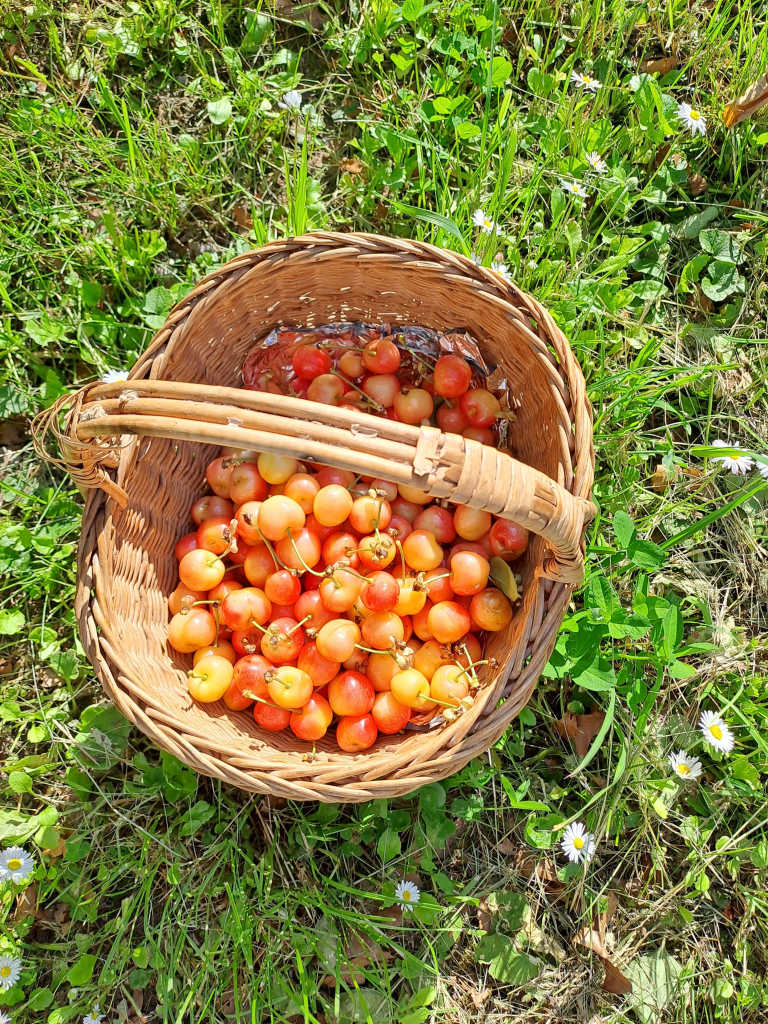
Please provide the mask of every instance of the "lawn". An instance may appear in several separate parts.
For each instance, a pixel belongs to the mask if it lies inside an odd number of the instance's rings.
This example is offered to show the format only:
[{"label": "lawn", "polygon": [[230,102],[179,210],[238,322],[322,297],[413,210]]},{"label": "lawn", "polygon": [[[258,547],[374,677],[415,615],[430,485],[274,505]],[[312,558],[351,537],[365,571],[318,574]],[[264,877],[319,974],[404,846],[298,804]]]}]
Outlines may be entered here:
[{"label": "lawn", "polygon": [[[766,649],[768,448],[766,241],[768,110],[727,107],[768,72],[766,8],[717,0],[622,0],[564,5],[413,0],[302,6],[196,0],[11,2],[0,9],[0,463],[0,788],[0,848],[24,847],[33,865],[0,883],[0,1020],[144,1022],[521,1022],[759,1022],[768,1017],[768,858]],[[584,370],[595,419],[597,516],[587,532],[587,582],[574,598],[550,662],[529,705],[485,758],[407,798],[356,805],[313,805],[256,797],[198,776],[131,729],[104,698],[78,640],[72,600],[82,500],[70,479],[35,458],[30,420],[71,388],[132,365],[175,304],[210,270],[263,242],[320,228],[418,238],[474,256],[544,302],[568,336]],[[561,846],[566,825],[588,828],[597,847],[588,863],[569,862]],[[403,911],[394,888],[406,878],[422,893],[413,913]],[[706,711],[732,748],[697,726]]]}]

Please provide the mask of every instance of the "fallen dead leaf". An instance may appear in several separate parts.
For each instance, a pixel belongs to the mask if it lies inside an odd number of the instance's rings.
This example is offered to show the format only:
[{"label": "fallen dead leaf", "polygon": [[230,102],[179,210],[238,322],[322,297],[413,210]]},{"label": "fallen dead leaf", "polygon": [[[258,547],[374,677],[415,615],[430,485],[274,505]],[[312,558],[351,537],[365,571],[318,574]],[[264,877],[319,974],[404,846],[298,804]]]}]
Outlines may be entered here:
[{"label": "fallen dead leaf", "polygon": [[731,104],[727,105],[723,113],[723,122],[727,128],[731,128],[750,117],[754,116],[761,109],[768,104],[768,74],[765,74]]},{"label": "fallen dead leaf", "polygon": [[679,59],[675,56],[669,56],[665,57],[658,57],[648,58],[642,61],[640,65],[640,69],[641,73],[653,74],[657,73],[662,76],[666,74],[677,66]]},{"label": "fallen dead leaf", "polygon": [[42,851],[49,856],[52,861],[65,855],[67,849],[66,840],[61,836],[55,847]]},{"label": "fallen dead leaf", "polygon": [[715,310],[715,304],[702,290],[698,284],[694,284],[700,308],[709,314]]},{"label": "fallen dead leaf", "polygon": [[605,969],[605,978],[602,986],[604,991],[615,994],[629,994],[632,990],[632,984],[611,961],[599,932],[594,929],[584,928],[574,937],[574,944],[581,945],[592,951],[601,961]]},{"label": "fallen dead leaf", "polygon": [[340,161],[340,167],[342,171],[354,175],[362,174],[364,167],[363,163],[356,157],[351,158],[342,158]]},{"label": "fallen dead leaf", "polygon": [[515,870],[527,878],[535,877],[545,883],[554,883],[558,882],[555,864],[547,858],[540,858],[538,854],[532,852],[524,847],[519,847],[517,853],[514,866]]},{"label": "fallen dead leaf", "polygon": [[688,187],[689,193],[693,196],[698,196],[704,193],[709,187],[708,180],[700,174],[695,173],[688,176]]},{"label": "fallen dead leaf", "polygon": [[40,919],[43,915],[37,912],[38,887],[36,882],[32,882],[24,891],[19,894],[14,914],[14,921],[18,923],[31,915],[36,919]]},{"label": "fallen dead leaf", "polygon": [[497,844],[497,851],[501,854],[506,856],[513,855],[517,852],[518,848],[509,838],[505,838]]},{"label": "fallen dead leaf", "polygon": [[658,464],[651,476],[651,484],[654,490],[658,493],[664,493],[669,486],[670,480],[670,473],[662,464]]},{"label": "fallen dead leaf", "polygon": [[253,228],[253,221],[249,211],[242,207],[236,206],[233,210],[233,216],[235,221],[240,227],[248,229]]},{"label": "fallen dead leaf", "polygon": [[473,990],[470,994],[470,998],[475,1008],[479,1010],[491,995],[491,990],[487,988],[480,992]]},{"label": "fallen dead leaf", "polygon": [[491,916],[487,904],[485,900],[481,900],[478,905],[478,927],[484,931],[489,933],[491,922]]},{"label": "fallen dead leaf", "polygon": [[582,715],[577,715],[571,712],[566,712],[562,719],[556,722],[557,731],[561,737],[571,740],[576,754],[582,759],[587,753],[591,743],[599,732],[605,717],[605,712],[600,711]]}]

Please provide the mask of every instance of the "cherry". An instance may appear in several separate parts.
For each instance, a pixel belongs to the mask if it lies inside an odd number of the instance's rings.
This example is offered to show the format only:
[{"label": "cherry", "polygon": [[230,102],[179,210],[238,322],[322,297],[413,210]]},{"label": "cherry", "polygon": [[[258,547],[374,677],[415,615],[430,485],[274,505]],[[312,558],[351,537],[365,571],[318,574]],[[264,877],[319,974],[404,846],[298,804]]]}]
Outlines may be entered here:
[{"label": "cherry", "polygon": [[307,390],[307,399],[322,404],[335,406],[345,391],[345,384],[340,378],[332,374],[323,374],[312,380]]},{"label": "cherry", "polygon": [[349,471],[328,466],[325,466],[318,469],[316,476],[317,481],[321,489],[332,484],[336,484],[348,489],[353,485],[356,478],[354,473]]},{"label": "cherry", "polygon": [[470,426],[468,420],[458,405],[453,408],[444,403],[437,408],[436,417],[437,424],[443,432],[461,434],[466,427]]},{"label": "cherry", "polygon": [[215,645],[211,645],[201,648],[194,652],[193,657],[193,665],[196,665],[198,661],[202,658],[212,654],[226,658],[233,666],[237,660],[237,653],[231,643],[225,640],[219,640]]},{"label": "cherry", "polygon": [[332,534],[337,531],[338,526],[325,526],[319,522],[313,513],[306,516],[305,527],[316,534],[322,543]]},{"label": "cherry", "polygon": [[407,669],[397,673],[391,680],[391,692],[394,698],[402,705],[418,710],[428,710],[436,706],[430,699],[430,686],[429,682],[422,673],[415,669]]},{"label": "cherry", "polygon": [[356,551],[359,541],[354,534],[346,532],[334,532],[323,542],[322,551],[322,558],[326,565],[332,565],[339,561],[346,561],[351,568],[356,569],[359,563],[359,558]]},{"label": "cherry", "polygon": [[[397,514],[393,514],[386,531],[394,539],[402,541],[412,532],[413,528],[412,524],[404,516]],[[421,506],[416,506],[417,510]]]},{"label": "cherry", "polygon": [[395,372],[401,364],[401,357],[399,349],[390,339],[374,339],[368,342],[362,352],[362,362],[367,370],[375,374],[390,374]]},{"label": "cherry", "polygon": [[315,642],[311,641],[304,645],[297,660],[297,667],[309,674],[316,689],[325,686],[339,673],[341,666],[339,662],[332,661],[322,655],[318,650]]},{"label": "cherry", "polygon": [[316,638],[316,645],[319,652],[328,660],[342,663],[352,656],[356,646],[361,640],[360,628],[354,622],[344,619],[334,619],[321,626]]},{"label": "cherry", "polygon": [[428,502],[418,502],[410,501],[400,495],[400,487],[398,487],[399,496],[391,502],[392,513],[403,518],[412,525],[416,517],[422,509],[423,504]]},{"label": "cherry", "polygon": [[301,345],[294,353],[292,360],[292,367],[297,376],[313,380],[321,375],[329,373],[332,363],[330,355],[323,349],[310,345]]},{"label": "cherry", "polygon": [[278,732],[284,730],[289,724],[292,713],[289,709],[278,708],[268,704],[257,702],[254,707],[254,719],[259,726],[271,732]]},{"label": "cherry", "polygon": [[375,691],[371,683],[366,676],[357,671],[348,670],[341,673],[331,680],[328,687],[328,702],[335,713],[341,716],[348,715],[359,715],[370,711],[373,706],[375,695]]},{"label": "cherry", "polygon": [[337,743],[343,751],[354,753],[367,749],[372,746],[376,739],[378,731],[373,716],[370,713],[356,716],[346,716],[339,721],[336,732]]},{"label": "cherry", "polygon": [[243,564],[243,569],[248,582],[256,587],[263,588],[268,577],[278,570],[279,565],[266,545],[262,544],[259,546],[253,547],[248,551]]},{"label": "cherry", "polygon": [[178,613],[173,616],[169,625],[168,640],[171,647],[181,653],[191,653],[196,650],[213,644],[217,635],[215,619],[211,613],[202,608],[194,608],[187,613]]},{"label": "cherry", "polygon": [[261,453],[258,458],[258,470],[262,478],[270,485],[281,485],[286,483],[292,476],[298,472],[298,460],[292,457],[269,453]]},{"label": "cherry", "polygon": [[375,653],[368,656],[365,674],[377,692],[383,692],[390,689],[391,679],[401,670],[396,660],[388,653]]},{"label": "cherry", "polygon": [[263,501],[267,496],[267,483],[261,476],[256,465],[252,463],[241,463],[241,464],[233,466],[230,479],[230,498],[238,506],[250,501]]},{"label": "cherry", "polygon": [[332,576],[326,578],[320,582],[319,590],[323,603],[328,610],[337,613],[349,611],[355,603],[360,593],[362,581],[359,575],[339,567],[333,572]]},{"label": "cherry", "polygon": [[425,677],[429,681],[440,666],[451,663],[451,654],[447,647],[433,639],[424,643],[414,655],[413,667],[422,673]]},{"label": "cherry", "polygon": [[268,698],[265,677],[266,673],[274,670],[274,666],[265,658],[260,655],[249,655],[239,659],[235,664],[231,683],[223,698],[226,706],[231,710],[243,710],[253,704],[253,698],[245,696],[244,690],[264,699]]},{"label": "cherry", "polygon": [[471,551],[462,551],[452,555],[451,566],[452,577],[451,584],[455,593],[461,595],[472,595],[478,593],[486,587],[490,572],[489,562],[483,556]]},{"label": "cherry", "polygon": [[491,528],[492,522],[491,514],[484,510],[472,508],[468,506],[458,505],[454,513],[454,524],[458,536],[467,541],[477,541]]},{"label": "cherry", "polygon": [[449,398],[461,397],[468,389],[471,381],[472,370],[467,361],[458,355],[449,354],[439,358],[436,363],[433,374],[433,382],[436,393],[441,396]]},{"label": "cherry", "polygon": [[258,527],[265,538],[271,541],[278,541],[285,536],[287,530],[298,531],[302,530],[305,524],[306,516],[300,504],[293,499],[284,495],[273,495],[265,500],[261,505],[258,511]]},{"label": "cherry", "polygon": [[351,379],[356,379],[362,376],[366,370],[363,361],[362,353],[358,351],[346,351],[341,356],[339,360],[339,368],[341,372]]},{"label": "cherry", "polygon": [[529,531],[515,522],[504,519],[497,519],[491,528],[489,539],[491,553],[507,561],[512,561],[519,557],[527,548],[529,540]]},{"label": "cherry", "polygon": [[460,398],[460,407],[471,426],[484,428],[492,426],[501,410],[500,402],[488,391],[480,388],[476,388],[466,392]]},{"label": "cherry", "polygon": [[313,692],[313,685],[310,676],[302,670],[290,665],[282,664],[265,675],[269,698],[280,707],[294,710],[300,708],[307,703]]},{"label": "cherry", "polygon": [[462,432],[463,437],[474,440],[489,447],[497,447],[497,442],[496,437],[490,428],[483,428],[472,426],[468,426]]},{"label": "cherry", "polygon": [[471,600],[470,609],[471,620],[481,629],[494,632],[502,630],[510,623],[513,613],[512,605],[508,598],[500,591],[494,588],[487,588],[474,595]]},{"label": "cherry", "polygon": [[382,498],[365,495],[354,500],[353,504],[348,516],[349,525],[360,534],[366,534],[378,529],[384,532],[389,524],[392,516],[391,507],[388,501]]},{"label": "cherry", "polygon": [[243,584],[236,580],[227,578],[228,573],[219,584],[207,592],[207,599],[210,601],[222,602],[228,594],[243,589]]},{"label": "cherry", "polygon": [[395,396],[392,404],[400,421],[411,424],[418,424],[432,416],[434,405],[432,397],[426,390],[419,388],[403,388]]},{"label": "cherry", "polygon": [[206,468],[206,478],[209,485],[216,495],[227,500],[230,496],[230,479],[232,467],[229,466],[225,468],[223,464],[226,460],[222,457],[218,457],[209,464]]},{"label": "cherry", "polygon": [[338,617],[334,613],[329,611],[323,603],[319,590],[305,590],[294,604],[294,616],[299,621],[309,618],[305,625],[307,629],[319,630],[327,623]]},{"label": "cherry", "polygon": [[[470,662],[475,664],[481,660],[482,656],[482,646],[476,636],[472,633],[469,633],[454,646],[455,659],[462,667],[469,668]],[[463,651],[466,647],[466,653]]]},{"label": "cherry", "polygon": [[225,572],[225,565],[217,554],[201,548],[196,548],[185,555],[179,564],[179,575],[181,582],[191,589],[196,591],[209,590],[221,582]]},{"label": "cherry", "polygon": [[417,571],[426,571],[438,567],[443,560],[444,554],[433,533],[428,530],[415,529],[403,542],[403,550],[407,564]]},{"label": "cherry", "polygon": [[428,619],[429,613],[433,606],[433,602],[428,598],[422,610],[412,617],[413,631],[418,638],[423,641],[428,641],[434,638],[429,626]]},{"label": "cherry", "polygon": [[[432,495],[418,488],[409,485],[399,484],[398,489],[399,495],[407,501],[417,505],[425,505],[430,503],[433,499]],[[400,511],[400,509],[395,509],[395,511]],[[405,515],[405,511],[400,513]]]},{"label": "cherry", "polygon": [[221,699],[229,688],[233,674],[233,667],[230,661],[220,656],[212,655],[200,660],[188,673],[188,686],[191,697],[200,702],[209,703]]},{"label": "cherry", "polygon": [[451,579],[447,569],[439,567],[424,573],[424,580],[428,597],[434,603],[438,603],[445,600],[452,600],[454,593],[451,583]]},{"label": "cherry", "polygon": [[278,542],[275,549],[278,559],[289,569],[301,570],[305,568],[313,568],[321,559],[321,546],[320,539],[306,528],[297,531],[293,529],[290,534]]},{"label": "cherry", "polygon": [[371,715],[379,731],[387,736],[401,731],[410,719],[412,709],[399,703],[391,692],[386,691],[377,694],[371,711]]},{"label": "cherry", "polygon": [[394,540],[385,533],[370,535],[362,538],[358,549],[360,562],[368,569],[383,569],[394,561],[397,551]]},{"label": "cherry", "polygon": [[312,513],[314,500],[320,488],[315,477],[308,474],[296,473],[284,485],[284,494],[294,500],[299,504],[306,515]]},{"label": "cherry", "polygon": [[185,608],[190,609],[193,603],[205,600],[207,597],[207,592],[202,590],[193,590],[181,583],[180,582],[176,588],[169,597],[168,604],[172,615],[176,615]]},{"label": "cherry", "polygon": [[287,616],[275,619],[271,622],[267,632],[261,635],[261,653],[274,664],[283,665],[296,660],[305,642],[303,630],[295,618]]},{"label": "cherry", "polygon": [[362,391],[375,402],[385,408],[391,407],[400,391],[401,385],[397,377],[391,374],[384,374],[371,376],[364,378],[361,387]]},{"label": "cherry", "polygon": [[315,742],[324,736],[333,719],[333,712],[327,700],[322,696],[316,693],[309,697],[308,701],[298,710],[292,713],[290,719],[290,727],[298,738],[306,741]]},{"label": "cherry", "polygon": [[354,500],[347,487],[337,483],[322,486],[314,499],[312,511],[318,522],[325,526],[337,527],[344,523],[353,508]]},{"label": "cherry", "polygon": [[269,576],[265,582],[264,591],[268,599],[274,604],[293,605],[301,594],[301,579],[287,570],[281,569]]},{"label": "cherry", "polygon": [[231,545],[233,532],[230,526],[231,521],[223,517],[211,517],[201,524],[197,532],[197,549],[204,549],[219,555],[228,551]]},{"label": "cherry", "polygon": [[400,593],[400,586],[396,578],[388,572],[382,571],[377,571],[370,574],[361,584],[360,595],[361,600],[365,607],[373,612],[382,612],[392,610],[398,602]]},{"label": "cherry", "polygon": [[380,650],[385,650],[393,646],[393,640],[405,640],[405,634],[403,622],[400,616],[391,611],[373,612],[363,620],[361,628],[362,637],[367,646]]},{"label": "cherry", "polygon": [[430,682],[431,696],[444,703],[457,707],[462,699],[468,695],[469,689],[467,674],[464,669],[457,665],[452,664],[439,667],[435,672]]},{"label": "cherry", "polygon": [[234,515],[237,525],[237,535],[249,546],[255,546],[265,543],[259,530],[258,523],[258,516],[262,501],[249,501],[242,504]]},{"label": "cherry", "polygon": [[456,601],[445,601],[434,605],[428,612],[427,624],[432,635],[439,643],[450,643],[458,640],[471,629],[470,613]]},{"label": "cherry", "polygon": [[234,631],[243,631],[255,624],[263,624],[269,621],[272,613],[272,605],[263,590],[253,587],[238,590],[227,595],[221,605],[221,615],[226,626]]},{"label": "cherry", "polygon": [[207,519],[216,516],[223,516],[231,519],[234,514],[234,506],[230,501],[217,495],[206,495],[195,500],[192,505],[190,514],[194,523],[198,526]]},{"label": "cherry", "polygon": [[398,494],[397,485],[391,482],[378,478],[373,478],[363,477],[360,484],[364,484],[367,488],[376,491],[378,495],[390,503],[397,498]]},{"label": "cherry", "polygon": [[398,601],[393,610],[399,616],[412,616],[420,612],[426,603],[428,594],[415,577],[406,577],[405,582],[401,581]]},{"label": "cherry", "polygon": [[440,544],[451,544],[457,536],[452,513],[438,505],[434,505],[422,509],[416,517],[413,523],[413,530],[426,530],[431,532]]},{"label": "cherry", "polygon": [[194,550],[197,546],[197,532],[193,531],[182,536],[177,542],[174,549],[175,558],[180,561],[189,551]]}]

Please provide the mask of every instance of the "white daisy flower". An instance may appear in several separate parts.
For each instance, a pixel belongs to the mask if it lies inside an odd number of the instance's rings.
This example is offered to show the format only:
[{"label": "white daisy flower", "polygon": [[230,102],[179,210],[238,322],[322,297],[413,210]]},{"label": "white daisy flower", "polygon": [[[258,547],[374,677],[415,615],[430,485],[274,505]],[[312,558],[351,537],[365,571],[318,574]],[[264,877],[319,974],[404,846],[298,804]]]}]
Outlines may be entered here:
[{"label": "white daisy flower", "polygon": [[700,777],[703,773],[703,769],[700,761],[693,756],[688,755],[685,751],[681,750],[676,753],[670,754],[669,759],[670,766],[675,774],[682,779],[687,780],[694,780]]},{"label": "white daisy flower", "polygon": [[125,370],[117,370],[113,369],[108,371],[102,376],[101,381],[108,384],[127,381],[129,371]]},{"label": "white daisy flower", "polygon": [[404,880],[398,883],[395,890],[395,895],[403,910],[407,912],[412,912],[420,899],[420,888],[413,883]]},{"label": "white daisy flower", "polygon": [[501,230],[500,226],[486,215],[482,209],[478,209],[473,212],[472,220],[474,225],[480,228],[483,233],[489,234],[493,233],[500,234]]},{"label": "white daisy flower", "polygon": [[512,283],[512,278],[507,264],[497,258],[492,263],[491,268],[503,278],[507,283]]},{"label": "white daisy flower", "polygon": [[34,869],[34,860],[22,847],[12,847],[0,852],[0,881],[10,880],[17,884],[26,881]]},{"label": "white daisy flower", "polygon": [[[735,476],[746,475],[754,466],[754,461],[750,456],[733,456],[713,457],[712,461],[718,463],[728,470]],[[712,447],[722,447],[729,448],[734,446],[725,441],[719,439],[712,442]]]},{"label": "white daisy flower", "polygon": [[100,1008],[98,1002],[94,1007],[90,1014],[86,1014],[82,1019],[82,1024],[100,1024],[104,1018],[105,1014],[100,1013]]},{"label": "white daisy flower", "polygon": [[701,714],[699,722],[699,727],[707,743],[722,753],[729,753],[733,750],[735,742],[732,732],[721,716],[716,712],[706,711]]},{"label": "white daisy flower", "polygon": [[601,174],[606,173],[608,169],[606,161],[596,152],[592,152],[585,155],[586,161],[593,170]]},{"label": "white daisy flower", "polygon": [[768,480],[768,463],[756,461],[755,465],[759,473],[764,479]]},{"label": "white daisy flower", "polygon": [[10,1015],[5,1013],[4,1011],[0,1010],[0,1024],[11,1024],[12,1019]]},{"label": "white daisy flower", "polygon": [[282,101],[278,103],[278,107],[285,110],[300,113],[303,103],[303,94],[296,90],[291,90],[283,94]]},{"label": "white daisy flower", "polygon": [[690,130],[692,135],[699,134],[703,136],[706,132],[706,120],[700,111],[691,107],[691,105],[685,102],[680,102],[678,109],[677,116],[685,125]]},{"label": "white daisy flower", "polygon": [[588,862],[595,852],[596,844],[593,835],[587,831],[583,823],[578,822],[569,825],[566,829],[561,845],[562,850],[571,862],[577,863],[583,861]]},{"label": "white daisy flower", "polygon": [[580,197],[587,197],[588,193],[585,187],[574,181],[568,181],[565,179],[560,179],[560,187],[568,194]]},{"label": "white daisy flower", "polygon": [[6,991],[12,987],[18,980],[20,976],[22,965],[21,959],[2,954],[0,957],[0,991]]},{"label": "white daisy flower", "polygon": [[585,89],[591,92],[595,92],[601,87],[601,83],[597,79],[591,78],[588,74],[572,71],[570,75],[571,82],[581,89]]}]

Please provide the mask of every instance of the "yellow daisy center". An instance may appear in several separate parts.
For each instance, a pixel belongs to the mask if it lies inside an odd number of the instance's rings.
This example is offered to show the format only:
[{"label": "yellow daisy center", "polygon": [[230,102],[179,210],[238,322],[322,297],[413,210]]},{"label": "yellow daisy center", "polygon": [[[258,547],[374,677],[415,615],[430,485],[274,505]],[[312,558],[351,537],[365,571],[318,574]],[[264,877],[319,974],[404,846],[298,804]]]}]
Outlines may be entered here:
[{"label": "yellow daisy center", "polygon": [[7,966],[3,966],[0,970],[0,976],[4,978],[9,977],[11,973],[11,969]]},{"label": "yellow daisy center", "polygon": [[690,112],[690,117],[694,120],[698,121],[701,117],[700,113],[697,111],[692,109]]},{"label": "yellow daisy center", "polygon": [[721,740],[723,736],[722,730],[720,726],[716,724],[712,724],[710,727],[710,732],[713,737],[718,740]]},{"label": "yellow daisy center", "polygon": [[17,858],[13,858],[8,860],[8,868],[13,871],[17,870],[21,868],[22,864],[21,860]]},{"label": "yellow daisy center", "polygon": [[492,222],[489,218],[485,218],[483,222],[484,227],[489,228],[492,226]]},{"label": "yellow daisy center", "polygon": [[411,893],[409,890],[405,890],[402,895],[402,899],[407,902],[411,900]]},{"label": "yellow daisy center", "polygon": [[581,850],[584,846],[584,840],[579,837],[575,837],[573,841],[574,846],[577,850]]},{"label": "yellow daisy center", "polygon": [[690,773],[690,769],[689,766],[683,763],[679,763],[677,767],[678,774],[682,775],[686,775]]}]

